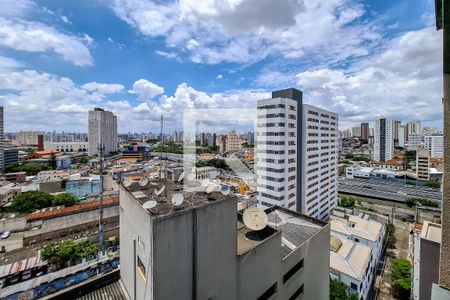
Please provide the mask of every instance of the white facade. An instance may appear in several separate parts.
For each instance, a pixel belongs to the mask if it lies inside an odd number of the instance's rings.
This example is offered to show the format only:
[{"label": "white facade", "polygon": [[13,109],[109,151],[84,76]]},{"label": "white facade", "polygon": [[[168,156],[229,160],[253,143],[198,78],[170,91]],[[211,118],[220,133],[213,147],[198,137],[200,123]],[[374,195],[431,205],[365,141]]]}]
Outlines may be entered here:
[{"label": "white facade", "polygon": [[59,142],[45,141],[44,144],[44,149],[47,151],[51,151],[70,152],[88,152],[89,146],[89,142]]},{"label": "white facade", "polygon": [[101,142],[104,146],[106,155],[112,152],[117,151],[117,118],[112,112],[106,111],[100,108],[96,108],[89,112],[89,118],[88,122],[89,132],[89,145],[88,149],[89,151],[89,155],[95,155],[99,153],[98,149]]},{"label": "white facade", "polygon": [[442,158],[443,156],[444,140],[443,135],[427,135],[429,136],[424,136],[424,141],[425,149],[427,149],[430,155],[430,157],[437,158]]},{"label": "white facade", "polygon": [[409,140],[409,136],[413,134],[420,135],[422,135],[422,131],[421,122],[419,121],[415,121],[411,122],[408,122],[407,124],[408,142]]},{"label": "white facade", "polygon": [[337,114],[309,105],[302,105],[301,93],[291,99],[277,96],[282,95],[283,91],[273,93],[273,98],[258,101],[257,151],[256,160],[257,164],[258,206],[263,208],[275,205],[286,207],[320,219],[327,219],[331,211],[337,204],[337,184],[338,168],[337,164],[338,148],[338,119]]},{"label": "white facade", "polygon": [[408,138],[408,142],[407,146],[408,150],[416,150],[420,147],[422,146],[422,135],[416,134],[409,134]]},{"label": "white facade", "polygon": [[378,169],[369,167],[353,166],[348,166],[350,167],[346,167],[346,178],[353,179],[354,177],[361,178],[368,178],[372,177],[379,178],[395,178],[395,172],[384,169]]},{"label": "white facade", "polygon": [[403,126],[399,126],[398,131],[398,146],[401,147],[405,147],[405,127]]},{"label": "white facade", "polygon": [[385,161],[393,159],[394,151],[393,126],[393,121],[385,118],[378,118],[375,120],[374,145],[374,161]]}]

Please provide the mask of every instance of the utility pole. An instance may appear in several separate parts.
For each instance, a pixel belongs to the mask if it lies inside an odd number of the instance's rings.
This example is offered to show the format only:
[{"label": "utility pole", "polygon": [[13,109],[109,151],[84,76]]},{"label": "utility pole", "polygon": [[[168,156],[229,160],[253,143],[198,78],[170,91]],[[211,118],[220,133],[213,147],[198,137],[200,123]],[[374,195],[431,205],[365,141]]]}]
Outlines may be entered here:
[{"label": "utility pole", "polygon": [[437,30],[443,29],[443,89],[444,131],[444,168],[443,179],[442,216],[441,214],[442,224],[442,234],[440,258],[439,286],[450,291],[450,1],[446,0],[435,0],[436,10],[436,26]]},{"label": "utility pole", "polygon": [[99,145],[98,149],[100,153],[99,169],[100,177],[100,190],[99,199],[100,203],[99,210],[99,219],[98,230],[99,238],[98,236],[99,242],[99,249],[102,250],[103,248],[104,242],[104,238],[103,217],[103,177],[104,165],[103,167],[104,161],[104,153],[105,147],[102,141]]}]

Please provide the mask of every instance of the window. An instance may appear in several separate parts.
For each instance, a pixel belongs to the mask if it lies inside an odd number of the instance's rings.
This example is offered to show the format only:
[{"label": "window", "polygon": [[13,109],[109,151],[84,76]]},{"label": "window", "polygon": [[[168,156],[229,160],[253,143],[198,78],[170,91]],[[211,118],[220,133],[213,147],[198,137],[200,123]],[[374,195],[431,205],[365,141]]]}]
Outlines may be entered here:
[{"label": "window", "polygon": [[300,259],[302,260],[299,262],[286,273],[283,277],[283,283],[285,283],[293,276],[302,268],[303,268],[304,264],[304,259]]},{"label": "window", "polygon": [[256,299],[261,300],[269,299],[272,295],[274,295],[276,293],[277,289],[277,284],[275,283],[259,297]]},{"label": "window", "polygon": [[302,294],[304,290],[304,284],[302,284],[294,293],[289,299],[289,300],[293,300],[299,298],[297,297],[301,295],[299,294]]},{"label": "window", "polygon": [[139,256],[137,256],[137,266],[140,272],[140,273],[144,280],[146,280],[146,270],[144,265],[141,260]]},{"label": "window", "polygon": [[352,290],[357,291],[358,291],[358,287],[357,284],[356,284],[352,282],[351,281],[351,286],[350,286]]}]

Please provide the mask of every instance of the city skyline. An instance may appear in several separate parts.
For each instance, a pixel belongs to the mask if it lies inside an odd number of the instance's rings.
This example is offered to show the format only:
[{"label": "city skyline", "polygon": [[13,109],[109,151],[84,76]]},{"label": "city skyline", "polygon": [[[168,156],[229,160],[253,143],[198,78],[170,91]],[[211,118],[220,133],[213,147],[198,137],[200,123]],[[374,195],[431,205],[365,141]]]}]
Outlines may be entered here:
[{"label": "city skyline", "polygon": [[[154,130],[158,128],[160,114],[165,113],[167,129],[177,130],[183,107],[236,108],[254,108],[257,100],[270,98],[270,91],[292,86],[304,91],[304,102],[338,113],[343,128],[381,115],[392,119],[404,121],[411,119],[421,120],[424,124],[442,128],[441,89],[441,33],[434,30],[434,4],[429,1],[404,1],[382,4],[370,1],[338,1],[325,5],[303,5],[287,0],[274,7],[267,1],[253,5],[258,14],[250,13],[243,2],[224,2],[221,12],[205,2],[162,3],[117,1],[109,3],[105,2],[64,3],[20,0],[12,2],[3,0],[0,23],[5,30],[1,32],[0,55],[0,88],[0,102],[5,108],[5,131],[61,129],[67,131],[86,130],[88,110],[98,106],[117,114],[119,132]],[[149,16],[139,13],[145,8],[155,15]],[[295,35],[303,36],[294,43],[290,37]],[[413,64],[405,70],[402,60]],[[243,28],[233,26],[245,20]],[[147,18],[159,20],[148,25]],[[284,19],[276,18],[276,14],[285,14]],[[273,18],[259,17],[274,13]],[[402,13],[407,4],[408,14]],[[317,23],[316,19],[331,20]],[[251,35],[244,32],[260,32]]]}]

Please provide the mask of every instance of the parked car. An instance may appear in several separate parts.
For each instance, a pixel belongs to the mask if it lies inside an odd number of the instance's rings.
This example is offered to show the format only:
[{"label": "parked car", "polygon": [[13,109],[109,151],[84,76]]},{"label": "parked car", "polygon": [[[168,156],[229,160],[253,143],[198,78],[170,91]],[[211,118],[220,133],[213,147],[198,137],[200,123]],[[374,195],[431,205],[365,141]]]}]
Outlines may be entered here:
[{"label": "parked car", "polygon": [[0,238],[3,239],[7,239],[10,235],[10,231],[7,231],[3,232],[3,233]]}]

